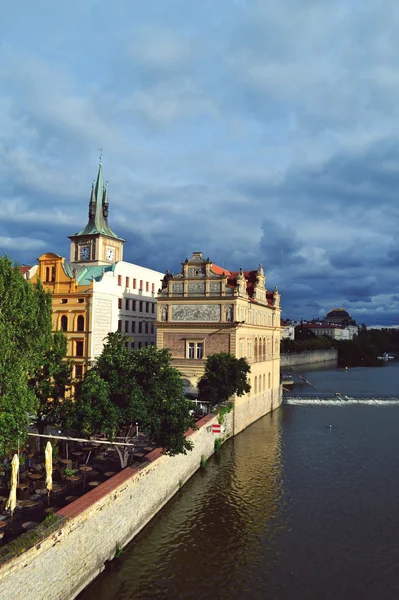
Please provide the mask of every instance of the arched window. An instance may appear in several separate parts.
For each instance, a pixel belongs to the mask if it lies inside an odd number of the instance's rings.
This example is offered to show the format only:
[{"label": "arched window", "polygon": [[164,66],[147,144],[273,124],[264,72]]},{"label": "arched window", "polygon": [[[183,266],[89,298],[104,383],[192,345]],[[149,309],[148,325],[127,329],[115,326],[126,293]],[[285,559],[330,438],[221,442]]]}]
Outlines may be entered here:
[{"label": "arched window", "polygon": [[52,275],[51,276],[51,281],[54,282],[55,282],[55,266],[53,266],[51,270]]},{"label": "arched window", "polygon": [[265,373],[263,376],[263,390],[264,392],[266,388],[265,383]]},{"label": "arched window", "polygon": [[67,316],[63,315],[61,318],[61,330],[65,332],[68,330],[68,320]]},{"label": "arched window", "polygon": [[255,376],[254,385],[254,392],[256,396],[257,393],[257,376]]},{"label": "arched window", "polygon": [[266,338],[264,338],[263,341],[263,360],[266,360]]},{"label": "arched window", "polygon": [[50,281],[50,268],[48,267],[46,267],[46,277],[45,281],[48,282]]},{"label": "arched window", "polygon": [[258,359],[258,340],[259,339],[255,338],[254,349],[254,356],[256,362]]},{"label": "arched window", "polygon": [[81,315],[79,315],[77,319],[77,331],[81,332],[84,331],[84,317]]},{"label": "arched window", "polygon": [[271,375],[269,372],[268,377],[268,387],[270,390],[271,384]]}]

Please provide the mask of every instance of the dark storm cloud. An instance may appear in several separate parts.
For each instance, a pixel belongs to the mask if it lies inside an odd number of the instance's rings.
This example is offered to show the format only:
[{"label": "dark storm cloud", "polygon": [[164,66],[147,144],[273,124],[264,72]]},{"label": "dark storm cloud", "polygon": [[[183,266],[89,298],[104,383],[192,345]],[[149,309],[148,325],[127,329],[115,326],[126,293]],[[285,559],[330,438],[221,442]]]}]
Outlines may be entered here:
[{"label": "dark storm cloud", "polygon": [[204,0],[187,8],[186,0],[141,2],[137,0],[115,0],[111,5],[95,0],[58,4],[45,0],[34,4],[26,0],[9,6],[2,20],[2,52],[0,56],[0,249],[27,264],[49,249],[68,257],[68,236],[85,226],[91,181],[97,174],[98,148],[104,147],[104,177],[109,180],[111,227],[126,240],[125,259],[160,270],[180,270],[180,263],[196,249],[228,268],[254,268],[261,261],[266,271],[268,289],[278,284],[285,314],[293,318],[323,316],[332,306],[343,305],[360,321],[388,324],[398,318],[399,290],[396,273],[399,260],[399,94],[397,30],[394,4],[388,0],[366,0],[360,5],[341,0],[332,3],[259,0]]}]

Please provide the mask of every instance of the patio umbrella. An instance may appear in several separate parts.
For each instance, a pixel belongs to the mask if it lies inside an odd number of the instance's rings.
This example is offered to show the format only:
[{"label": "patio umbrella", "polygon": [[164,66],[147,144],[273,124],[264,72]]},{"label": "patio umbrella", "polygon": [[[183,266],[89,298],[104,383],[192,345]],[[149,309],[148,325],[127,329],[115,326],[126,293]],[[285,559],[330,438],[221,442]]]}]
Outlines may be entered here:
[{"label": "patio umbrella", "polygon": [[52,489],[52,472],[53,468],[52,461],[52,446],[49,440],[46,445],[45,452],[45,456],[46,478],[46,485],[49,495]]},{"label": "patio umbrella", "polygon": [[19,468],[19,459],[17,454],[15,454],[12,461],[11,482],[11,487],[9,496],[6,505],[6,509],[10,509],[12,517],[14,510],[16,506],[17,498],[17,484]]}]

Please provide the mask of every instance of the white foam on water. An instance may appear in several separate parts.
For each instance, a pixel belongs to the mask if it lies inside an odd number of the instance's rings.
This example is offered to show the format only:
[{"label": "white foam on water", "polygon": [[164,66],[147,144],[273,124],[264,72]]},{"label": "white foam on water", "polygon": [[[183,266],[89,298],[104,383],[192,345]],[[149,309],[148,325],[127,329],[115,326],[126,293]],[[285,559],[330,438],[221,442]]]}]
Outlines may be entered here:
[{"label": "white foam on water", "polygon": [[292,405],[325,405],[344,406],[356,404],[375,405],[399,405],[399,398],[393,397],[381,398],[383,397],[372,397],[368,398],[364,397],[360,397],[356,398],[348,396],[334,397],[327,397],[323,398],[319,397],[303,397],[300,396],[296,397],[284,397],[284,403]]}]

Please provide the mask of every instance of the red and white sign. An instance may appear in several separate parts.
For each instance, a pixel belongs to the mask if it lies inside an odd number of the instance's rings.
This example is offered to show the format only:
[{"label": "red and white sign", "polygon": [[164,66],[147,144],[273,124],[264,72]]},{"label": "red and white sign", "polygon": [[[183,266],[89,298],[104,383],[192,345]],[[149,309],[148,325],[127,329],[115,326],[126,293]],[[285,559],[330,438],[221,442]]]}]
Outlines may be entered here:
[{"label": "red and white sign", "polygon": [[217,433],[222,433],[222,425],[220,424],[212,424],[212,433],[216,434]]}]

